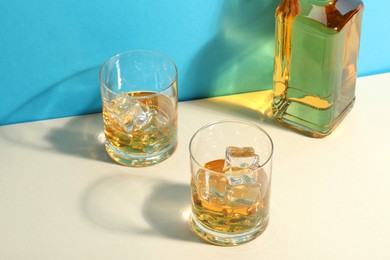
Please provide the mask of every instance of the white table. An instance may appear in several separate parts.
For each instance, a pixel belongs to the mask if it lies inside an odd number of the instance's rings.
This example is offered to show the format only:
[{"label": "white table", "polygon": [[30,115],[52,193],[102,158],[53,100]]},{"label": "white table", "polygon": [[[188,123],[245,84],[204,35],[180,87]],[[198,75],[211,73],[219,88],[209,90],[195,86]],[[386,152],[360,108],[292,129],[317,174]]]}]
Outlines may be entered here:
[{"label": "white table", "polygon": [[[309,138],[277,125],[267,117],[270,109],[258,109],[270,104],[271,91],[266,91],[179,103],[179,147],[172,157],[156,166],[138,169],[124,167],[112,163],[104,153],[101,115],[97,114],[12,125],[0,127],[0,259],[73,259],[232,259],[390,259],[390,116],[390,74],[358,78],[356,105],[332,135],[322,139]],[[201,126],[220,119],[240,119],[258,123],[272,136],[275,145],[270,222],[268,229],[256,240],[241,246],[224,248],[203,243],[189,230],[187,220],[190,203],[189,184],[190,177],[188,144],[191,136]]]}]

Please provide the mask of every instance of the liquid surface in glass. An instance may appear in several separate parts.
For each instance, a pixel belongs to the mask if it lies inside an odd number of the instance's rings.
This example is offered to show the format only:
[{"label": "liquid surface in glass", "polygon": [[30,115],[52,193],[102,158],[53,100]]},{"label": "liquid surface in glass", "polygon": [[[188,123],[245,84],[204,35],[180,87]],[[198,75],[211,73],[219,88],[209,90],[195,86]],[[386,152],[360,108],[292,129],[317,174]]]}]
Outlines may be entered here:
[{"label": "liquid surface in glass", "polygon": [[103,112],[104,130],[107,142],[109,146],[126,155],[141,156],[155,154],[169,147],[175,139],[176,133],[177,116],[174,107],[173,101],[167,96],[153,92],[123,92],[110,101],[103,102]]},{"label": "liquid surface in glass", "polygon": [[[240,177],[244,181],[232,183],[226,175],[224,170],[225,160],[220,159],[208,162],[204,166],[205,169],[200,169],[196,175],[192,177],[191,184],[192,191],[193,213],[195,218],[205,227],[217,232],[226,233],[237,233],[246,232],[262,224],[262,231],[264,231],[268,223],[269,211],[269,204],[270,184],[265,172],[262,168]],[[212,171],[204,170],[207,169]]]}]

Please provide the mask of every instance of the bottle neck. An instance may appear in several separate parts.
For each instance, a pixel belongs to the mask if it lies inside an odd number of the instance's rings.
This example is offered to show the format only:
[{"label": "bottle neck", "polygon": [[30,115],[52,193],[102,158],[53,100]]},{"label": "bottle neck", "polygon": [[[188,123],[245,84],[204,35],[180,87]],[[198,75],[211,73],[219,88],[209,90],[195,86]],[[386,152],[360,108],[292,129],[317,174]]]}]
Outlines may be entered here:
[{"label": "bottle neck", "polygon": [[339,0],[303,0],[303,1],[309,2],[318,6],[323,6],[327,5],[331,3],[337,2]]},{"label": "bottle neck", "polygon": [[282,0],[276,11],[276,14],[282,14],[282,16],[287,17],[293,18],[294,17],[299,13],[299,0]]}]

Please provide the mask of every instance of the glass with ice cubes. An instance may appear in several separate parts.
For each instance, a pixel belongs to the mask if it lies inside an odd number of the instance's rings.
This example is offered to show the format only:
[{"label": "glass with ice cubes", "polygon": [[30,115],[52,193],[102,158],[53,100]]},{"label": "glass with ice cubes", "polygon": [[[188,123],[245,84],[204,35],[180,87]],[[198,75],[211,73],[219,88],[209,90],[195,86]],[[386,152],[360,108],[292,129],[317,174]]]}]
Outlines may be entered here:
[{"label": "glass with ice cubes", "polygon": [[156,164],[166,159],[175,151],[177,144],[177,108],[178,104],[177,87],[177,69],[173,61],[161,53],[149,51],[128,51],[114,56],[104,63],[100,72],[100,76],[104,130],[106,139],[105,146],[108,155],[116,162],[123,165],[135,167],[142,167]]},{"label": "glass with ice cubes", "polygon": [[221,121],[204,126],[195,133],[190,142],[191,184],[192,209],[190,219],[191,225],[195,233],[202,239],[213,244],[226,246],[237,245],[253,240],[265,231],[269,220],[269,210],[271,179],[273,144],[269,135],[261,128],[254,123],[239,121]]}]

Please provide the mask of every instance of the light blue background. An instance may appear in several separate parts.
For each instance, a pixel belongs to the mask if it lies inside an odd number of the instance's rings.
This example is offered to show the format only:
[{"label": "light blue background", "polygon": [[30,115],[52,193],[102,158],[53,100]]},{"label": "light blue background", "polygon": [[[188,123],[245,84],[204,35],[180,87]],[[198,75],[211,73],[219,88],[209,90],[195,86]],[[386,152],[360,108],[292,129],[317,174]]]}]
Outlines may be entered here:
[{"label": "light blue background", "polygon": [[[204,97],[268,89],[272,89],[273,50],[274,30],[274,10],[280,1],[268,0],[200,0],[194,1],[172,0],[39,0],[32,1],[11,0],[0,0],[0,125],[98,112],[101,108],[98,73],[102,63],[111,56],[117,53],[133,49],[145,49],[163,52],[174,60],[179,70],[179,100],[186,100]],[[366,0],[359,63],[359,76],[381,73],[390,71],[390,38],[389,34],[390,22],[389,14],[390,4],[387,0]]]}]

